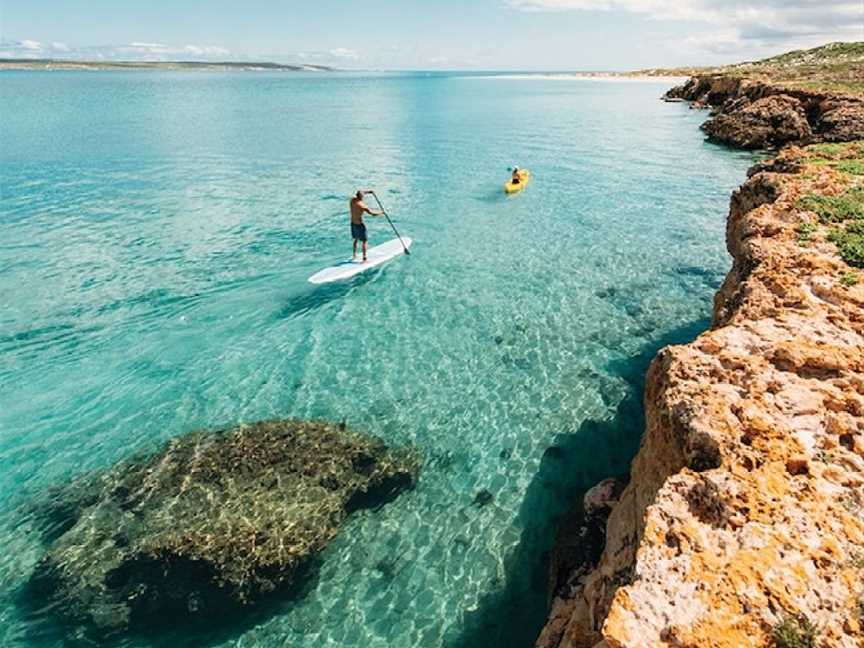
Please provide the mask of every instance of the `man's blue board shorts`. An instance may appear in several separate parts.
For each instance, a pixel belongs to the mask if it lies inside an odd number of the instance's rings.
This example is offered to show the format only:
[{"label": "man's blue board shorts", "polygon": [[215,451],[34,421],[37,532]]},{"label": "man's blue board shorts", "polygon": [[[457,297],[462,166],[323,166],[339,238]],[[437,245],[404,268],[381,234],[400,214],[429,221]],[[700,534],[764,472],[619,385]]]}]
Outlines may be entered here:
[{"label": "man's blue board shorts", "polygon": [[367,242],[367,233],[365,224],[361,224],[351,223],[351,232],[353,240],[358,240],[362,242]]}]

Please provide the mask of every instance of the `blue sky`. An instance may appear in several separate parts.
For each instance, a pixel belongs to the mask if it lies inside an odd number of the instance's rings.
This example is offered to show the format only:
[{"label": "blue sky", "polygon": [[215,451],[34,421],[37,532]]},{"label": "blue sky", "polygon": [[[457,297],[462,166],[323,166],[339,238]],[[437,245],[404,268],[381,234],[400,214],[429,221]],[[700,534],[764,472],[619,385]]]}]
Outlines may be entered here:
[{"label": "blue sky", "polygon": [[864,40],[864,0],[535,0],[437,0],[433,2],[374,0],[263,1],[193,0],[0,0],[0,56],[172,60],[184,59],[265,60],[330,64],[348,68],[604,70],[728,62],[752,59],[835,40]]}]

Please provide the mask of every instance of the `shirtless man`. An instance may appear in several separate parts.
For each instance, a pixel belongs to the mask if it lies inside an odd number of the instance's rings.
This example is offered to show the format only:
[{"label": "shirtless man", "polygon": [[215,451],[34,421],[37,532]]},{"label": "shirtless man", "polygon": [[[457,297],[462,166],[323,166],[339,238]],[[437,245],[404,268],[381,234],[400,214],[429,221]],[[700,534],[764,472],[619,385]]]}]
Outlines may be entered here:
[{"label": "shirtless man", "polygon": [[367,233],[363,218],[364,213],[373,216],[383,215],[382,211],[370,209],[362,200],[365,194],[375,193],[370,190],[364,191],[358,190],[354,196],[350,199],[350,209],[351,231],[353,242],[353,247],[352,258],[356,258],[358,240],[362,242],[362,258],[363,262],[367,261]]}]

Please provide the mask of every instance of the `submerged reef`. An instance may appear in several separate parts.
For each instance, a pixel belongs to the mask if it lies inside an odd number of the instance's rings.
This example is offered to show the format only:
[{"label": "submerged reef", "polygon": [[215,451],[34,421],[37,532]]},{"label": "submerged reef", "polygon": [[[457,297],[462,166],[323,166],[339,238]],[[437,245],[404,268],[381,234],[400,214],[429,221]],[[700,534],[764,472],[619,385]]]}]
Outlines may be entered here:
[{"label": "submerged reef", "polygon": [[153,618],[211,618],[222,611],[254,602],[266,594],[294,586],[352,511],[381,505],[415,484],[419,462],[411,450],[389,450],[381,441],[323,422],[272,420],[216,431],[197,431],[178,437],[152,455],[125,461],[103,472],[83,477],[57,490],[40,512],[52,534],[46,552],[31,577],[30,586],[54,604],[66,620],[100,636],[120,632]]},{"label": "submerged reef", "polygon": [[645,399],[646,429],[626,487],[605,523],[605,548],[570,566],[565,588],[556,591],[549,621],[536,645],[548,648],[675,646],[726,648],[790,646],[857,648],[864,645],[864,270],[864,142],[786,148],[778,157],[752,167],[749,180],[732,196],[726,242],[734,263],[715,299],[713,326],[690,344],[661,349],[647,373]]}]

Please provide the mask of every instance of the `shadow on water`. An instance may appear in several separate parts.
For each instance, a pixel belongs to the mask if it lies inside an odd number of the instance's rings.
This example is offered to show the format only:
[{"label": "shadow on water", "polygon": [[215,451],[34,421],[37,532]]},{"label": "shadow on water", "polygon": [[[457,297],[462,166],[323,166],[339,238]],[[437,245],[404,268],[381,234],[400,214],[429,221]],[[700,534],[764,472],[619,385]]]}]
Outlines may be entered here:
[{"label": "shadow on water", "polygon": [[576,502],[586,490],[604,478],[626,474],[638,448],[644,425],[643,397],[645,373],[657,351],[667,345],[689,342],[708,327],[710,321],[700,319],[657,338],[627,360],[610,363],[608,371],[628,382],[627,394],[610,418],[584,421],[576,431],[563,431],[545,452],[538,471],[528,487],[518,515],[519,526],[523,529],[518,546],[506,560],[504,584],[501,589],[487,594],[476,611],[467,614],[459,630],[446,638],[448,648],[471,648],[491,644],[499,648],[527,648],[533,645],[546,619],[549,582],[548,564],[558,518]]},{"label": "shadow on water", "polygon": [[475,201],[488,204],[493,204],[504,203],[518,196],[520,194],[507,194],[502,189],[504,181],[503,180],[501,186],[482,194],[476,194],[470,197]]},{"label": "shadow on water", "polygon": [[21,639],[24,645],[84,647],[124,648],[130,645],[144,645],[154,648],[172,648],[178,645],[199,648],[235,643],[243,635],[266,621],[287,611],[317,587],[321,562],[319,557],[312,560],[297,573],[295,584],[270,593],[262,600],[250,606],[227,606],[216,615],[206,614],[197,619],[185,614],[167,612],[135,621],[127,631],[108,636],[93,634],[91,628],[77,624],[63,616],[53,598],[39,583],[29,582],[18,592],[15,603],[22,612],[27,628]]},{"label": "shadow on water", "polygon": [[276,319],[293,319],[326,305],[331,302],[344,298],[354,289],[362,286],[373,280],[381,270],[380,267],[370,271],[364,272],[346,281],[339,281],[315,286],[305,290],[300,294],[292,296],[276,313]]}]

